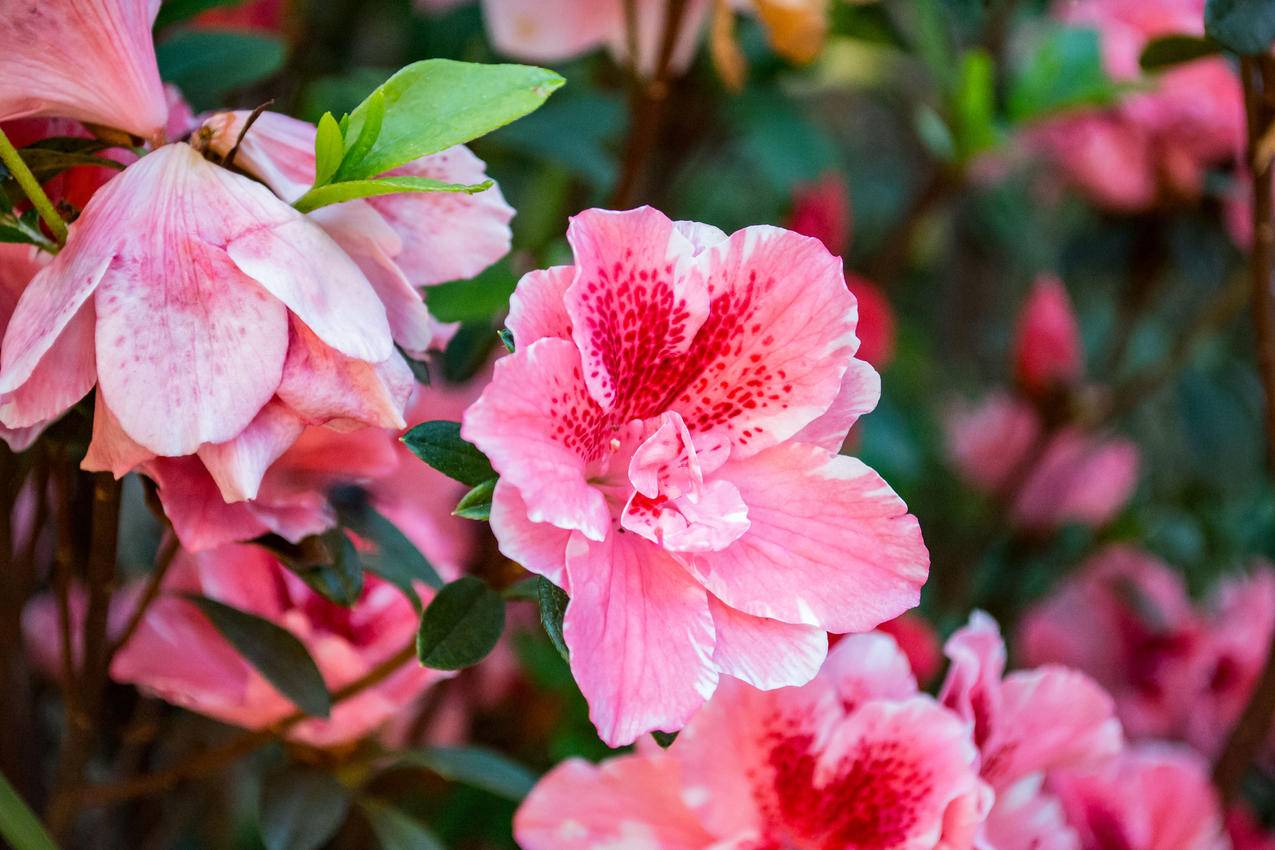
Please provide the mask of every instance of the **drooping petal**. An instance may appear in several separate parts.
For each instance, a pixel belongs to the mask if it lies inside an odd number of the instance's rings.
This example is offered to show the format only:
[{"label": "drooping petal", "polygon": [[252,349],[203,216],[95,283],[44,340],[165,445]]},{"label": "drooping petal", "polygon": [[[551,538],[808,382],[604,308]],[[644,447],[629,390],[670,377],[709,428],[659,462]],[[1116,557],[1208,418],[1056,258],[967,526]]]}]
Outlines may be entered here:
[{"label": "drooping petal", "polygon": [[575,533],[568,546],[567,566],[572,594],[564,622],[564,636],[570,651],[572,672],[590,706],[590,716],[601,738],[612,746],[626,745],[650,730],[674,731],[681,728],[716,688],[718,674],[711,660],[715,633],[706,592],[670,557],[643,539],[616,531],[599,544]]},{"label": "drooping petal", "polygon": [[41,425],[55,419],[90,392],[97,380],[94,340],[94,311],[92,302],[85,302],[80,308],[24,383],[12,393],[0,395],[0,421],[8,427],[18,428]]},{"label": "drooping petal", "polygon": [[603,540],[613,523],[603,495],[585,480],[585,455],[600,438],[595,432],[603,414],[589,395],[582,378],[579,354],[571,341],[546,338],[497,361],[493,378],[480,399],[465,412],[462,433],[488,456],[498,474],[521,493],[531,522],[546,522],[565,529],[577,529],[593,540]]},{"label": "drooping petal", "polygon": [[249,503],[239,502],[227,503],[199,457],[187,456],[176,458],[155,458],[143,467],[144,473],[156,483],[158,495],[166,516],[183,548],[190,552],[199,552],[226,544],[252,539],[271,530],[260,518]]},{"label": "drooping petal", "polygon": [[749,530],[724,551],[683,556],[686,564],[711,592],[731,607],[750,614],[842,632],[867,630],[915,606],[928,570],[929,557],[914,516],[879,476],[854,458],[833,455],[820,447],[788,443],[742,460],[730,460],[716,475],[735,484],[748,508]]},{"label": "drooping petal", "polygon": [[730,608],[711,595],[709,601],[716,637],[712,660],[719,671],[761,689],[804,685],[816,675],[827,654],[827,636],[823,630],[813,626],[795,625],[748,615]]},{"label": "drooping petal", "polygon": [[110,471],[118,480],[140,464],[155,457],[155,453],[135,442],[124,430],[115,415],[106,404],[103,394],[99,391],[95,396],[92,437],[86,455],[81,464],[81,468],[88,471]]},{"label": "drooping petal", "polygon": [[538,783],[514,816],[514,833],[519,845],[527,850],[596,850],[603,847],[670,850],[706,850],[715,838],[705,830],[680,798],[681,772],[676,761],[664,753],[620,756],[597,766],[575,758],[558,765]]},{"label": "drooping petal", "polygon": [[0,22],[0,121],[32,115],[65,117],[119,129],[147,139],[161,139],[168,110],[154,51],[152,28],[161,0],[42,0],[38,2],[7,4]]},{"label": "drooping petal", "polygon": [[525,347],[543,337],[571,339],[571,320],[566,311],[564,300],[565,293],[574,280],[576,272],[576,266],[556,266],[548,269],[532,271],[523,276],[510,298],[509,311],[506,325],[512,333],[517,347]]},{"label": "drooping petal", "polygon": [[263,407],[251,424],[230,441],[201,446],[197,453],[218,486],[222,496],[228,503],[255,498],[264,473],[301,435],[304,425],[294,412],[278,401],[273,401]]}]

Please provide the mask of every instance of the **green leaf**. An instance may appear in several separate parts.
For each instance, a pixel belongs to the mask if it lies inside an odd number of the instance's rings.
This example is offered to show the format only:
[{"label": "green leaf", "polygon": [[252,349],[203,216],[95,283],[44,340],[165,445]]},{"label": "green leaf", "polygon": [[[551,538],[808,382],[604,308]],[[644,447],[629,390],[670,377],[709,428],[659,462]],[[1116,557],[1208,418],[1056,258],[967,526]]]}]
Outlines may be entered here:
[{"label": "green leaf", "polygon": [[1100,37],[1094,29],[1059,28],[1049,32],[1028,59],[1026,66],[1012,82],[1008,96],[1008,113],[1015,122],[1037,120],[1057,112],[1082,106],[1105,105],[1113,101],[1120,89],[1106,75],[1102,60]]},{"label": "green leaf", "polygon": [[515,349],[515,343],[512,332],[507,328],[502,327],[497,333],[501,342],[509,353],[514,353]]},{"label": "green leaf", "polygon": [[358,552],[349,538],[340,528],[327,531],[316,539],[321,542],[321,554],[319,558],[281,558],[284,565],[318,593],[336,604],[349,607],[357,602],[363,590],[363,565]]},{"label": "green leaf", "polygon": [[427,287],[425,294],[430,313],[442,322],[460,322],[486,320],[507,309],[509,299],[517,285],[517,278],[507,261],[494,264],[470,280],[455,281]]},{"label": "green leaf", "polygon": [[414,598],[413,582],[419,581],[434,589],[442,588],[444,582],[430,562],[401,530],[373,507],[361,490],[357,499],[343,490],[332,493],[330,498],[337,511],[340,523],[375,545],[377,551],[363,555],[364,567],[394,584]]},{"label": "green leaf", "polygon": [[347,172],[355,171],[370,151],[380,134],[385,112],[385,101],[383,92],[377,89],[366,99],[366,118],[356,140],[345,153],[340,168]]},{"label": "green leaf", "polygon": [[1206,33],[1221,44],[1241,55],[1254,56],[1268,53],[1275,38],[1275,4],[1267,0],[1208,0],[1205,7],[1204,20]]},{"label": "green leaf", "polygon": [[158,13],[154,25],[156,31],[171,25],[191,18],[205,11],[219,7],[243,5],[244,0],[165,0]]},{"label": "green leaf", "polygon": [[460,423],[440,420],[436,420],[420,424],[411,429],[401,439],[413,453],[432,467],[449,477],[473,487],[477,486],[497,476],[489,461],[481,451],[460,436]]},{"label": "green leaf", "polygon": [[318,667],[304,645],[289,631],[258,616],[202,596],[191,594],[184,597],[199,608],[221,635],[270,683],[308,715],[327,718],[331,709],[331,698]]},{"label": "green leaf", "polygon": [[993,60],[989,53],[982,50],[969,50],[963,55],[955,94],[953,111],[957,157],[963,162],[997,145],[999,141],[995,120],[995,85]]},{"label": "green leaf", "polygon": [[452,384],[459,384],[474,378],[489,360],[489,356],[498,341],[493,320],[464,321],[448,343],[441,359],[443,377]]},{"label": "green leaf", "polygon": [[315,187],[327,184],[340,165],[344,152],[344,138],[334,116],[329,111],[321,117],[317,125],[315,145],[316,168]]},{"label": "green leaf", "polygon": [[297,769],[269,777],[263,782],[260,804],[260,825],[263,842],[268,850],[313,850],[323,845],[335,835],[347,817],[351,802],[350,791],[331,775],[320,771]]},{"label": "green leaf", "polygon": [[486,190],[493,185],[493,181],[488,180],[475,184],[461,184],[447,183],[430,178],[406,175],[380,178],[342,181],[314,187],[292,205],[299,211],[305,213],[322,207],[355,199],[385,195],[424,192],[460,192],[472,194]]},{"label": "green leaf", "polygon": [[914,115],[914,128],[918,137],[933,157],[942,162],[950,162],[956,159],[956,141],[951,130],[942,117],[930,106],[922,103],[917,106]]},{"label": "green leaf", "polygon": [[16,850],[58,850],[57,846],[45,830],[41,822],[4,776],[0,773],[0,835]]},{"label": "green leaf", "polygon": [[569,659],[569,651],[563,635],[563,624],[569,599],[568,595],[546,578],[540,577],[538,598],[541,623],[553,645],[564,659]]},{"label": "green leaf", "polygon": [[539,596],[539,576],[532,575],[524,578],[504,588],[501,595],[508,601],[525,601],[538,602]]},{"label": "green leaf", "polygon": [[677,737],[678,732],[665,732],[658,730],[653,730],[651,733],[652,737],[661,748],[666,749],[674,743]]},{"label": "green leaf", "polygon": [[177,85],[196,111],[215,108],[233,91],[269,77],[282,68],[286,52],[284,43],[280,38],[266,34],[224,30],[189,30],[175,33],[157,45],[156,54],[163,79]]},{"label": "green leaf", "polygon": [[1219,53],[1221,45],[1211,38],[1186,35],[1169,35],[1153,39],[1143,48],[1139,61],[1143,71],[1156,71]]},{"label": "green leaf", "polygon": [[484,790],[503,799],[519,802],[530,792],[536,781],[536,776],[524,766],[495,751],[482,747],[470,746],[466,747],[428,747],[405,751],[397,760],[395,766],[411,766],[423,768],[448,780]]},{"label": "green leaf", "polygon": [[463,496],[453,511],[453,515],[472,520],[486,521],[490,519],[492,503],[492,498],[497,479],[493,478],[476,486]]},{"label": "green leaf", "polygon": [[446,850],[441,841],[420,822],[393,806],[376,800],[365,798],[359,801],[359,806],[367,820],[383,850]]},{"label": "green leaf", "polygon": [[432,58],[414,63],[397,72],[350,114],[349,131],[359,133],[375,107],[371,105],[379,92],[384,101],[384,117],[378,138],[360,162],[338,172],[338,179],[347,180],[373,177],[421,157],[482,136],[537,109],[565,80],[552,71],[523,65],[485,65]]},{"label": "green leaf", "polygon": [[423,614],[417,641],[417,655],[424,666],[442,670],[457,670],[477,664],[493,649],[503,632],[505,616],[504,602],[500,595],[484,582],[472,576],[465,576],[444,586],[430,603]]}]

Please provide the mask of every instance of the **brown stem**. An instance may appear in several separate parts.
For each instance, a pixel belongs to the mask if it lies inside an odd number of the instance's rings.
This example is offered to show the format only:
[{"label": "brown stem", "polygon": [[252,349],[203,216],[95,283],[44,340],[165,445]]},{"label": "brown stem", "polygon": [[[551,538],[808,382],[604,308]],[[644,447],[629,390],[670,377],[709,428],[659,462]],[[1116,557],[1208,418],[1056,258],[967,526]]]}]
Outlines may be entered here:
[{"label": "brown stem", "polygon": [[[1248,134],[1248,156],[1252,175],[1252,206],[1253,240],[1250,262],[1251,303],[1257,350],[1257,365],[1264,392],[1264,412],[1268,471],[1275,476],[1275,296],[1272,292],[1272,271],[1275,266],[1275,222],[1273,218],[1272,171],[1270,162],[1255,162],[1258,143],[1275,121],[1275,106],[1271,102],[1275,87],[1267,88],[1267,84],[1275,81],[1275,65],[1270,57],[1243,57],[1241,61]],[[1263,670],[1245,708],[1230,734],[1214,766],[1213,778],[1224,801],[1228,804],[1239,796],[1243,781],[1275,718],[1275,638],[1273,634]]]},{"label": "brown stem", "polygon": [[167,573],[181,547],[175,535],[169,532],[161,544],[155,558],[155,562],[145,588],[137,602],[124,629],[110,645],[107,652],[106,665],[108,671],[112,659],[129,641],[137,631],[148,609],[158,596]]},{"label": "brown stem", "polygon": [[[164,792],[187,780],[209,775],[221,771],[239,759],[280,736],[309,716],[297,710],[266,729],[245,732],[222,745],[191,757],[170,769],[132,778],[113,784],[87,785],[71,791],[68,796],[78,807],[105,806],[135,798]],[[367,672],[365,675],[334,692],[331,699],[334,706],[384,681],[415,657],[415,641]]]},{"label": "brown stem", "polygon": [[611,208],[622,209],[632,206],[639,194],[643,177],[652,154],[658,145],[664,121],[665,109],[670,89],[670,65],[680,32],[685,22],[688,0],[667,0],[664,28],[654,71],[650,79],[643,79],[638,69],[636,21],[635,4],[625,1],[626,39],[630,52],[630,126],[619,178],[609,203]]}]

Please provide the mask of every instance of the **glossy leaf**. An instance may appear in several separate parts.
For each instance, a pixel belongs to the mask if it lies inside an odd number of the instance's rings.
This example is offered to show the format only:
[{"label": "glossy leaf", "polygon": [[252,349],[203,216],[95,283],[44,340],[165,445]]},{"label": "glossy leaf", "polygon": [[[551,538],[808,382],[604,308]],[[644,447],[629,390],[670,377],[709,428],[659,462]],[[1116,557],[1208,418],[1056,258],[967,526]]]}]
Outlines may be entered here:
[{"label": "glossy leaf", "polygon": [[503,632],[505,616],[504,602],[500,595],[484,582],[472,576],[465,576],[444,586],[430,603],[423,613],[417,643],[418,656],[423,666],[443,670],[457,670],[477,664],[493,649]]},{"label": "glossy leaf", "polygon": [[316,171],[315,186],[322,186],[329,181],[341,163],[344,152],[344,138],[335,117],[330,112],[324,114],[317,124],[315,144]]},{"label": "glossy leaf", "polygon": [[469,491],[458,503],[453,511],[455,516],[473,520],[485,521],[490,519],[493,494],[497,479],[493,478],[478,485]]},{"label": "glossy leaf", "polygon": [[536,776],[524,766],[495,751],[483,747],[468,746],[464,747],[428,747],[411,750],[402,754],[396,764],[400,766],[418,766],[449,780],[484,790],[494,795],[516,802],[521,801],[536,783]]},{"label": "glossy leaf", "polygon": [[339,167],[347,172],[355,170],[371,150],[380,134],[385,112],[385,100],[383,92],[376,90],[365,101],[366,113],[365,119],[357,137],[345,152]]},{"label": "glossy leaf", "polygon": [[427,192],[460,192],[472,194],[486,190],[494,184],[489,180],[474,184],[455,184],[417,176],[395,176],[380,178],[332,182],[311,189],[293,204],[296,209],[304,213],[329,205],[361,198],[397,194]]},{"label": "glossy leaf", "polygon": [[321,544],[319,558],[312,557],[302,560],[284,559],[283,563],[318,593],[336,604],[348,607],[358,601],[363,589],[363,566],[359,554],[346,534],[341,529],[334,529],[318,537]]},{"label": "glossy leaf", "polygon": [[563,658],[568,660],[569,654],[563,634],[563,624],[569,599],[568,595],[546,578],[540,577],[538,598],[541,622],[550,640]]},{"label": "glossy leaf", "polygon": [[208,598],[192,594],[184,597],[199,608],[217,630],[264,678],[308,715],[327,718],[331,709],[331,698],[318,667],[303,643],[290,632],[269,620]]},{"label": "glossy leaf", "polygon": [[496,477],[496,473],[483,453],[460,436],[460,423],[436,420],[423,423],[414,427],[403,436],[402,440],[413,453],[432,467],[453,479],[474,487]]},{"label": "glossy leaf", "polygon": [[369,504],[364,494],[360,492],[358,498],[339,490],[331,496],[341,524],[375,545],[375,551],[362,555],[363,565],[369,570],[397,586],[415,600],[416,594],[412,587],[413,582],[420,582],[435,589],[441,588],[444,582],[434,567],[409,538],[393,523]]}]

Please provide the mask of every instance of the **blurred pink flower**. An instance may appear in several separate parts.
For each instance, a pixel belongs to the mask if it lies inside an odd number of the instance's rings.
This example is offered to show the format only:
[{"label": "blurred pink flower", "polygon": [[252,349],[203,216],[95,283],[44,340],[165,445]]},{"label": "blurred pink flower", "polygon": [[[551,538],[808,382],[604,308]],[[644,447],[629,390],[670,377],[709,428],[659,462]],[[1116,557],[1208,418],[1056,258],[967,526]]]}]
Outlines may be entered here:
[{"label": "blurred pink flower", "polygon": [[933,626],[925,619],[914,611],[905,613],[880,625],[877,630],[892,637],[907,657],[912,671],[918,682],[924,686],[936,676],[943,664],[939,637]]},{"label": "blurred pink flower", "polygon": [[1226,828],[1233,850],[1275,850],[1275,834],[1265,829],[1244,804],[1237,804],[1229,810],[1226,819]]},{"label": "blurred pink flower", "polygon": [[288,0],[248,0],[223,8],[210,9],[199,14],[193,21],[196,26],[208,28],[245,28],[276,32],[283,29],[288,8]]},{"label": "blurred pink flower", "polygon": [[[514,213],[496,186],[474,195],[459,193],[412,193],[368,198],[326,207],[309,214],[358,264],[384,303],[396,342],[408,353],[419,356],[445,336],[445,328],[430,316],[417,287],[472,277],[506,254],[512,241],[509,223]],[[287,202],[295,201],[313,185],[315,126],[274,112],[262,113],[245,136],[235,159],[235,165],[262,180]],[[389,173],[428,177],[446,182],[477,183],[486,179],[485,164],[462,145],[417,160]],[[214,114],[204,126],[213,133],[209,146],[224,156],[239,137],[248,112]]]},{"label": "blurred pink flower", "polygon": [[895,345],[895,317],[893,308],[885,294],[876,284],[851,272],[845,272],[846,286],[856,298],[858,314],[856,332],[860,338],[860,346],[855,356],[881,370],[893,360]]},{"label": "blurred pink flower", "polygon": [[843,256],[849,248],[853,218],[850,198],[844,177],[833,170],[815,181],[800,185],[794,190],[792,208],[786,227],[795,232],[818,239],[835,255]]},{"label": "blurred pink flower", "polygon": [[1149,743],[1126,751],[1117,759],[1099,768],[1063,770],[1051,775],[1046,787],[1060,799],[1068,821],[1078,834],[1083,850],[1118,847],[1130,850],[1226,850],[1229,846],[1223,830],[1219,799],[1209,780],[1208,763],[1191,750]]},{"label": "blurred pink flower", "polygon": [[637,754],[620,756],[596,766],[574,758],[553,769],[534,789],[515,816],[514,835],[525,850],[594,850],[601,847],[656,847],[683,850],[775,850],[792,847],[856,847],[963,850],[971,847],[992,795],[976,774],[976,754],[966,722],[918,691],[906,659],[891,639],[881,634],[849,635],[832,651],[818,677],[803,687],[764,692],[729,678],[666,752],[640,744]]},{"label": "blurred pink flower", "polygon": [[[132,683],[164,700],[231,724],[253,729],[263,728],[292,713],[296,708],[245,661],[191,602],[179,594],[197,593],[273,621],[301,639],[314,659],[331,691],[356,680],[409,643],[420,621],[412,605],[398,589],[368,574],[363,595],[352,608],[344,608],[319,596],[260,547],[231,545],[199,554],[179,553],[164,586],[165,593],[150,607],[138,631],[113,662],[111,676],[118,681]],[[289,730],[288,737],[315,746],[332,746],[363,737],[403,710],[430,685],[450,675],[409,663],[382,683],[336,705],[329,719],[308,719]]]},{"label": "blurred pink flower", "polygon": [[[1015,522],[1030,529],[1048,529],[1071,521],[1099,526],[1107,522],[1125,505],[1136,486],[1139,461],[1137,445],[1127,439],[1094,437],[1073,426],[1057,431],[1040,450],[1036,445],[1042,430],[1039,416],[1029,403],[997,392],[975,406],[956,407],[947,418],[948,455],[959,472],[972,485],[991,494],[1003,494],[1008,487],[1017,491],[1011,511]],[[1021,467],[1039,452],[1039,457],[1028,470]]]},{"label": "blurred pink flower", "polygon": [[508,320],[518,351],[498,361],[493,381],[464,416],[463,434],[485,452],[501,477],[494,494],[491,524],[505,555],[558,584],[573,597],[564,621],[572,668],[604,741],[625,744],[649,729],[679,729],[714,690],[721,672],[769,689],[811,679],[826,651],[825,632],[864,631],[914,606],[929,563],[916,521],[882,479],[857,460],[835,454],[857,416],[876,405],[880,381],[869,365],[855,359],[854,309],[837,262],[817,241],[771,227],[750,227],[729,237],[708,225],[672,221],[651,208],[623,212],[587,211],[573,218],[568,234],[577,265],[531,272],[517,286]]},{"label": "blurred pink flower", "polygon": [[73,225],[65,249],[30,282],[11,319],[0,355],[0,421],[13,429],[58,416],[98,385],[93,439],[83,467],[122,474],[153,458],[197,454],[229,501],[254,497],[266,467],[294,442],[306,425],[403,427],[402,411],[413,383],[410,371],[394,349],[384,307],[358,268],[324,232],[261,185],[209,162],[186,144],[172,144],[145,156],[99,190]]},{"label": "blurred pink flower", "polygon": [[1013,358],[1016,379],[1029,396],[1042,397],[1055,387],[1072,385],[1083,376],[1084,364],[1079,328],[1066,289],[1055,275],[1041,275],[1037,279],[1020,314],[1015,337]]},{"label": "blurred pink flower", "polygon": [[151,30],[161,0],[41,0],[37,2],[9,3],[0,17],[0,121],[29,116],[61,117],[123,130],[148,140],[162,140],[168,107],[156,63]]},{"label": "blurred pink flower", "polygon": [[[1112,108],[1086,111],[1059,119],[1042,128],[1041,139],[1070,179],[1100,204],[1125,213],[1146,209],[1164,200],[1199,197],[1206,169],[1230,159],[1243,143],[1242,97],[1238,79],[1225,58],[1205,58],[1168,70],[1151,80],[1152,91],[1127,94]],[[1069,24],[1095,28],[1100,32],[1105,69],[1115,81],[1130,82],[1142,79],[1137,57],[1150,38],[1173,34],[1203,35],[1203,0],[1070,0],[1056,4],[1057,16]]]}]

